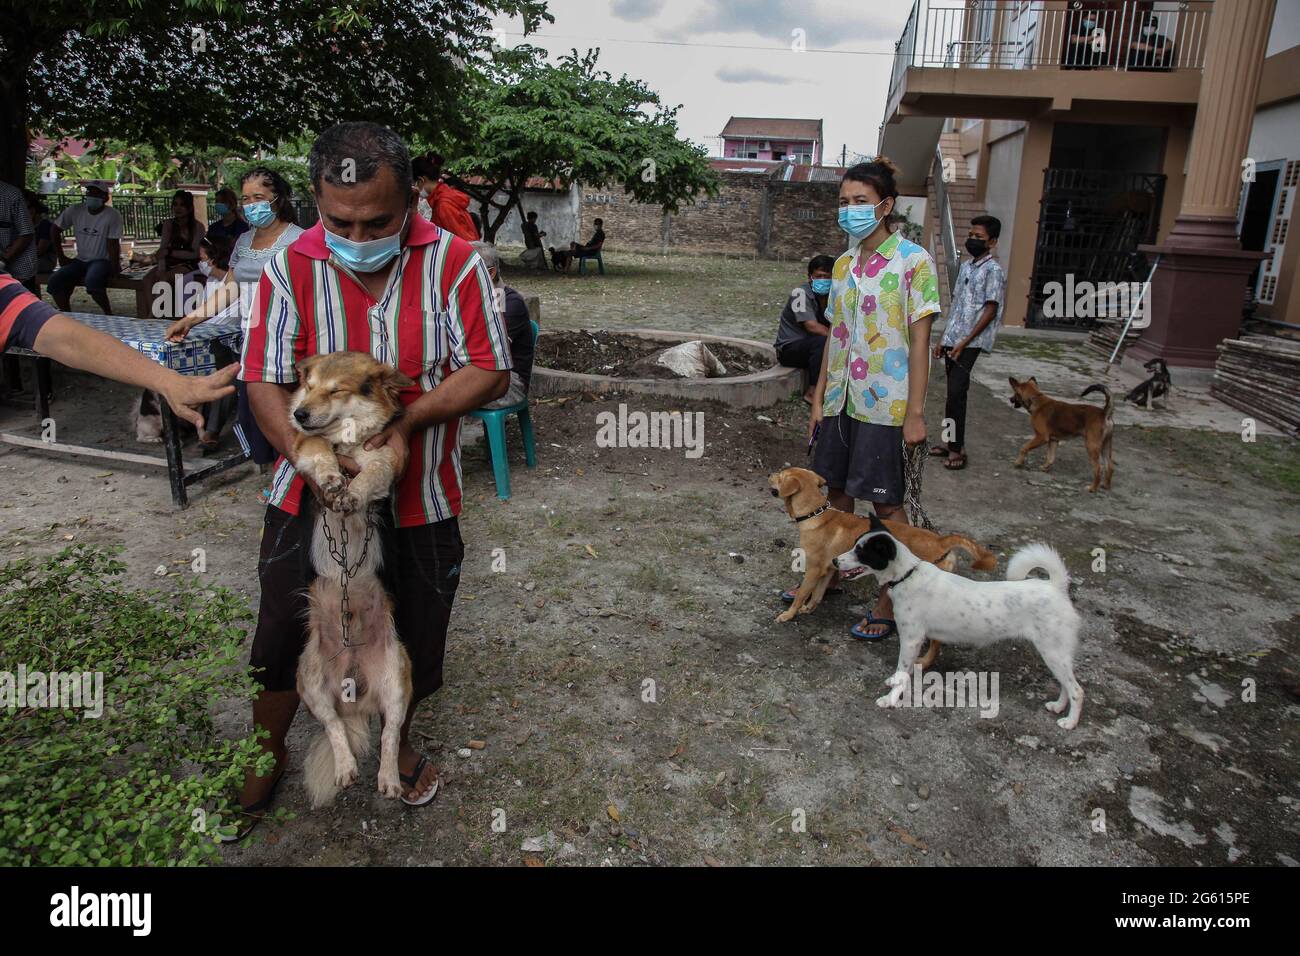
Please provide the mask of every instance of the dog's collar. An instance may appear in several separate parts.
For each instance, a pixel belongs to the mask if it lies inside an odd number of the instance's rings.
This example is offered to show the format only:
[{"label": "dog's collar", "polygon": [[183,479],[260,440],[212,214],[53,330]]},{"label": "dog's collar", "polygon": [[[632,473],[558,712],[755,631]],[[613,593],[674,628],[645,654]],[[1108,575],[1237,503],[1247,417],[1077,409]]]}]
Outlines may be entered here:
[{"label": "dog's collar", "polygon": [[920,565],[918,561],[918,564],[912,565],[914,566],[900,578],[895,581],[887,582],[886,586],[892,590],[906,581],[915,571]]},{"label": "dog's collar", "polygon": [[810,513],[802,516],[798,516],[794,518],[795,523],[800,523],[804,521],[809,520],[822,514],[831,509],[831,505],[828,499],[821,507]]}]

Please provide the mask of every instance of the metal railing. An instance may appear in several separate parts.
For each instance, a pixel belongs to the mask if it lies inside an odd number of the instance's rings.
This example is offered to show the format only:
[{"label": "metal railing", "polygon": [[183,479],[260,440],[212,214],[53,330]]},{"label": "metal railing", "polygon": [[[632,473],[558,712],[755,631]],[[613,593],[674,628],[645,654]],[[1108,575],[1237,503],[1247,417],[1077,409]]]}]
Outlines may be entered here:
[{"label": "metal railing", "polygon": [[1186,0],[1175,7],[1155,9],[1149,0],[1123,0],[1106,3],[1096,0],[1075,0],[1064,7],[1039,0],[916,0],[896,48],[888,100],[891,104],[909,67],[1008,69],[1052,69],[1163,72],[1203,68],[1214,0]]},{"label": "metal railing", "polygon": [[[123,238],[147,242],[158,239],[162,222],[172,217],[172,192],[152,194],[114,194],[111,205],[123,219]],[[80,191],[72,192],[43,194],[41,198],[48,208],[47,217],[53,220],[65,209],[84,201],[84,196]],[[298,224],[304,228],[314,225],[319,217],[314,199],[294,198],[291,202],[297,216]],[[208,197],[208,214],[213,217],[214,196],[210,193]]]},{"label": "metal railing", "polygon": [[932,173],[935,190],[941,243],[943,248],[950,294],[955,288],[960,265],[950,199],[947,190],[944,171],[945,167],[941,144],[937,145]]}]

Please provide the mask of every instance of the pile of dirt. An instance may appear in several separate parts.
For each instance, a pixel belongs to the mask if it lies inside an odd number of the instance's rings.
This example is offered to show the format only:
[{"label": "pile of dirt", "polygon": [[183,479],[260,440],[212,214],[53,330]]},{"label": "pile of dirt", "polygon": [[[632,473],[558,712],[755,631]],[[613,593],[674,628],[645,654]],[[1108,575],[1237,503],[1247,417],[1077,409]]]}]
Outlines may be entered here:
[{"label": "pile of dirt", "polygon": [[[546,332],[538,341],[535,363],[539,367],[578,373],[604,375],[622,378],[659,378],[670,379],[678,377],[669,369],[656,363],[652,358],[664,349],[691,340],[655,341],[629,334],[601,331],[555,330]],[[771,368],[773,364],[765,358],[729,344],[708,342],[707,347],[726,366],[728,377],[752,374]]]}]

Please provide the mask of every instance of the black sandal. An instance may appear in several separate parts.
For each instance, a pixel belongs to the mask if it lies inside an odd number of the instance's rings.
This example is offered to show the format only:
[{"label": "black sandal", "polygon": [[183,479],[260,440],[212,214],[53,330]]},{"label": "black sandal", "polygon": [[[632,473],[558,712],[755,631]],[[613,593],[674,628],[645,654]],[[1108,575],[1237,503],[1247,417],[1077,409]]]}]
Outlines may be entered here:
[{"label": "black sandal", "polygon": [[[423,772],[429,764],[429,759],[422,753],[412,773],[408,775],[399,772],[399,778],[404,787],[411,789],[415,789]],[[440,773],[435,779],[433,784],[428,793],[414,801],[407,799],[405,793],[400,797],[401,801],[408,806],[417,807],[425,806],[435,798],[440,786]]]},{"label": "black sandal", "polygon": [[239,811],[242,816],[252,818],[233,835],[222,837],[220,842],[229,844],[240,842],[252,832],[260,823],[273,801],[276,792],[286,773],[288,760],[286,753],[285,763],[274,779],[266,796],[247,807],[240,806]]},{"label": "black sandal", "polygon": [[956,459],[950,458],[944,462],[945,469],[951,471],[960,471],[966,468],[968,459],[967,455],[963,451]]}]

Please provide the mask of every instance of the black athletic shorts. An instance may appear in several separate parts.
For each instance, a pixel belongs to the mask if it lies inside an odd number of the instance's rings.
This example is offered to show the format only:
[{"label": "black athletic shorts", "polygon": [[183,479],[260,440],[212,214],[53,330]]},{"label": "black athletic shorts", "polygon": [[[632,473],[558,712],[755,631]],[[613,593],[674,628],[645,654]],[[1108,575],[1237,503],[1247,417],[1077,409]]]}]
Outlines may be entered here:
[{"label": "black athletic shorts", "polygon": [[888,505],[901,505],[904,500],[904,452],[901,426],[887,426],[861,422],[842,412],[835,417],[823,420],[814,453],[812,469],[825,480],[830,489],[841,489],[853,499]]},{"label": "black athletic shorts", "polygon": [[[390,509],[382,505],[375,512],[383,517],[369,547],[383,547],[383,566],[379,576],[393,601],[396,630],[412,662],[413,701],[421,700],[442,686],[446,633],[459,580],[464,548],[455,516],[433,524],[394,529]],[[267,506],[259,559],[261,598],[250,660],[255,679],[268,691],[295,690],[298,659],[307,641],[307,589],[316,576],[309,557],[317,503],[308,492],[298,517],[273,506]]]}]

